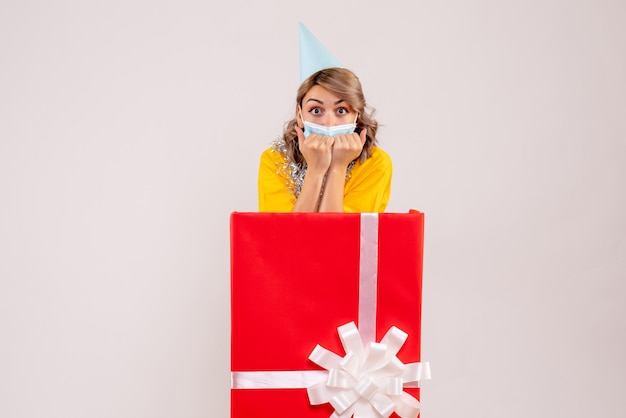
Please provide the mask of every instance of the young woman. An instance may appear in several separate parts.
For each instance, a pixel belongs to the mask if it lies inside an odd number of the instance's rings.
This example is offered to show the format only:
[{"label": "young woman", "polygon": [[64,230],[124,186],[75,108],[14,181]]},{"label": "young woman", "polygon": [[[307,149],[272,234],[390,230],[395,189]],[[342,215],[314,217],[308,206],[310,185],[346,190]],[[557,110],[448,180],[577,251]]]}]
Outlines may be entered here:
[{"label": "young woman", "polygon": [[392,173],[391,158],[377,146],[376,134],[378,126],[366,104],[359,78],[348,69],[332,67],[315,72],[302,83],[297,94],[294,119],[286,123],[282,137],[261,154],[258,182],[259,212],[384,212],[389,199]]}]

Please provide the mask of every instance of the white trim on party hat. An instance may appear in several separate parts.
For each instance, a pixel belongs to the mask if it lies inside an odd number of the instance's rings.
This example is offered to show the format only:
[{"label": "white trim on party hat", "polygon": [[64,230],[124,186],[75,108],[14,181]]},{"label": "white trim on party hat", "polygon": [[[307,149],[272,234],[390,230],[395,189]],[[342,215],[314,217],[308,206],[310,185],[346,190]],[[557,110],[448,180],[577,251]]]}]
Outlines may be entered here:
[{"label": "white trim on party hat", "polygon": [[300,82],[302,82],[312,74],[322,69],[334,67],[343,67],[339,62],[322,44],[300,21],[299,28],[300,67]]}]

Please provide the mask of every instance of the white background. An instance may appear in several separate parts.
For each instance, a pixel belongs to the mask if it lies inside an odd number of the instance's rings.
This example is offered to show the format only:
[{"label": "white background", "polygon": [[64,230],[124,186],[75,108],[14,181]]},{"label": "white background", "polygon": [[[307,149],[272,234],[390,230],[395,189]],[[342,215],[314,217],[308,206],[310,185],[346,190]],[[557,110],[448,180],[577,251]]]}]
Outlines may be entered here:
[{"label": "white background", "polygon": [[0,417],[34,417],[228,417],[229,385],[229,214],[233,211],[257,211],[256,180],[259,156],[292,114],[299,79],[297,25],[301,20],[360,80],[381,124],[379,145],[393,157],[394,175],[389,212],[423,211],[426,215],[422,359],[430,361],[435,378],[423,386],[423,417],[624,417],[626,325],[626,5],[622,0],[414,1],[121,1],[53,1],[1,0],[0,19]]}]

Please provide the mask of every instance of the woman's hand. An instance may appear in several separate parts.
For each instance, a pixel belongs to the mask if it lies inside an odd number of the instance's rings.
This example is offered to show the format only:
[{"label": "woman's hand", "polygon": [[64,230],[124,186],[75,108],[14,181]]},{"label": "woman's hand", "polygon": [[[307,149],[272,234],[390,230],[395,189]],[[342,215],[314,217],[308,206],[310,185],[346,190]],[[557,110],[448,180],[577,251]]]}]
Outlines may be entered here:
[{"label": "woman's hand", "polygon": [[298,146],[307,164],[307,168],[300,193],[296,200],[293,210],[295,212],[314,212],[318,210],[323,181],[331,163],[333,138],[316,134],[312,134],[305,139],[302,129],[296,125],[295,129],[298,136]]},{"label": "woman's hand", "polygon": [[305,139],[302,129],[296,125],[295,129],[298,136],[298,140],[299,148],[307,164],[307,171],[311,170],[312,172],[325,174],[331,164],[331,160],[333,157],[333,146],[334,138],[313,133],[306,138]]},{"label": "woman's hand", "polygon": [[324,193],[321,199],[319,209],[320,212],[344,212],[344,207],[343,202],[346,173],[346,169],[349,163],[358,157],[361,153],[366,140],[367,131],[363,129],[360,134],[352,133],[333,137],[334,141],[332,152],[332,159],[330,167],[328,171]]},{"label": "woman's hand", "polygon": [[366,140],[367,130],[363,129],[360,134],[354,133],[333,137],[334,141],[332,148],[332,156],[331,169],[336,167],[345,169],[349,163],[358,157],[361,153]]}]

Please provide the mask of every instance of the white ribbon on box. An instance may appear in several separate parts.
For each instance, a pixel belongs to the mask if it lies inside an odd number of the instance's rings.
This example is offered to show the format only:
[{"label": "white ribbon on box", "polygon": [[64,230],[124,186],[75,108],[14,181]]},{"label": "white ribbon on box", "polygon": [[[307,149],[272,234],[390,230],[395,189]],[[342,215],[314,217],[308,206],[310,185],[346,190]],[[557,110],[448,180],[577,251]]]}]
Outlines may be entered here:
[{"label": "white ribbon on box", "polygon": [[362,213],[361,217],[359,303],[359,331],[353,321],[337,328],[346,355],[342,357],[317,345],[308,358],[326,370],[308,371],[231,372],[231,389],[290,388],[307,388],[310,403],[314,405],[330,403],[336,411],[329,418],[387,418],[394,412],[403,418],[416,418],[419,414],[419,401],[404,391],[403,387],[419,387],[419,381],[430,379],[430,367],[428,362],[403,364],[396,356],[408,335],[396,327],[391,327],[379,343],[375,343],[376,323],[376,304],[378,257],[378,213]]}]

